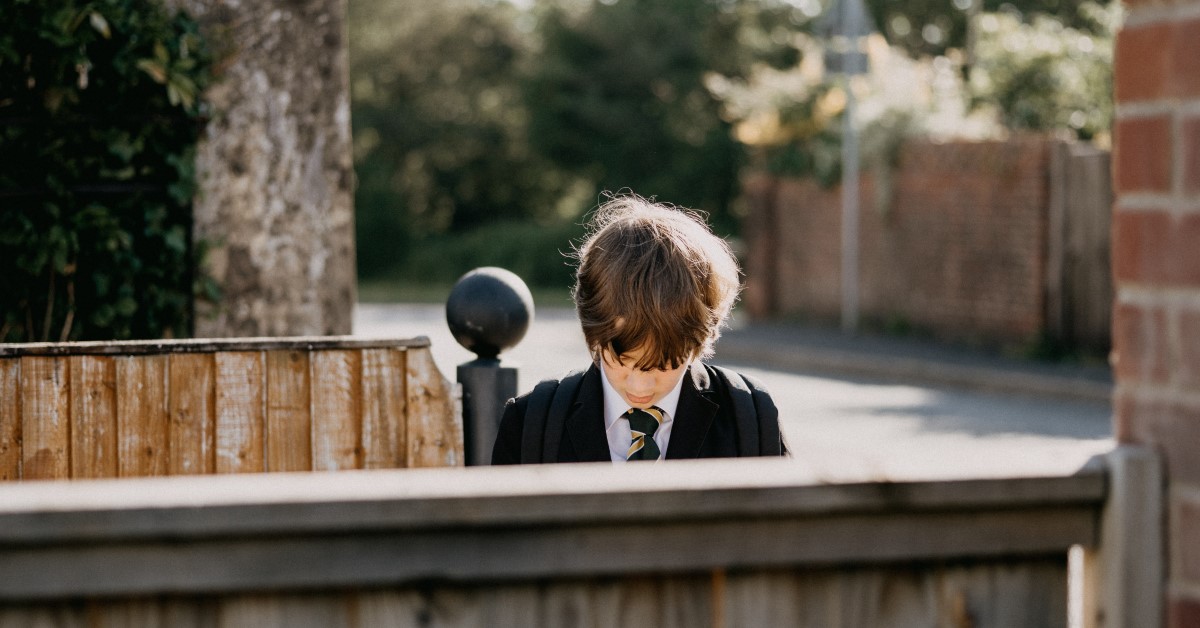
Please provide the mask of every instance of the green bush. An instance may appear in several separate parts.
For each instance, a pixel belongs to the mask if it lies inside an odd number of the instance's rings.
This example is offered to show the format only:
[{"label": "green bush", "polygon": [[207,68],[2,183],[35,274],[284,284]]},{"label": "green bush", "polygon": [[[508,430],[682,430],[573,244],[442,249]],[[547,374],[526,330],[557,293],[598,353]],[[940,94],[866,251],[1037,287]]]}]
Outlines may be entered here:
[{"label": "green bush", "polygon": [[202,118],[200,95],[208,79],[209,58],[195,21],[145,0],[97,0],[92,2],[8,0],[0,8],[0,158],[0,244],[4,252],[4,270],[0,274],[0,342],[157,337],[189,333],[194,260],[190,234],[194,147]]},{"label": "green bush", "polygon": [[517,274],[532,288],[565,288],[571,285],[574,271],[571,257],[572,245],[584,236],[584,228],[578,224],[569,223],[545,226],[522,222],[504,222],[490,225],[462,234],[434,236],[414,241],[400,270],[400,275],[409,278],[419,278],[422,283],[451,284],[467,271],[482,266],[500,266]]}]

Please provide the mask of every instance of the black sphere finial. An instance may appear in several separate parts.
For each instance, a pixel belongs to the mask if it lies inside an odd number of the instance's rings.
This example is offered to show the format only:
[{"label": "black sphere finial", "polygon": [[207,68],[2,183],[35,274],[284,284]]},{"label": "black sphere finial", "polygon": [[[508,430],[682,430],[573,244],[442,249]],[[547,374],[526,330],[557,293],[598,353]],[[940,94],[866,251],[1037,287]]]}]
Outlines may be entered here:
[{"label": "black sphere finial", "polygon": [[534,310],[532,295],[520,277],[508,270],[496,267],[481,267],[466,273],[456,283],[447,299],[446,314],[449,329],[458,343],[477,355],[479,359],[494,360],[503,351],[516,345],[524,336],[533,318]]}]

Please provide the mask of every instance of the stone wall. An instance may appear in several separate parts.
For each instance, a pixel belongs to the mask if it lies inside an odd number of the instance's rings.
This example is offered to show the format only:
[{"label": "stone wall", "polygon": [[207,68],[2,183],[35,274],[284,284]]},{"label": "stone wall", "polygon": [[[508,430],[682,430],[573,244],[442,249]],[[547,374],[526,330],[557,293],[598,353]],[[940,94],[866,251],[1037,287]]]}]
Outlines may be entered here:
[{"label": "stone wall", "polygon": [[197,337],[348,334],[351,330],[352,308],[356,298],[352,189],[353,185],[344,0],[264,0],[242,3],[231,0],[173,0],[198,18],[217,51],[218,81],[207,93],[212,113],[197,154],[199,192],[195,206],[195,236],[212,244],[207,267],[223,289],[219,303],[197,305]]}]

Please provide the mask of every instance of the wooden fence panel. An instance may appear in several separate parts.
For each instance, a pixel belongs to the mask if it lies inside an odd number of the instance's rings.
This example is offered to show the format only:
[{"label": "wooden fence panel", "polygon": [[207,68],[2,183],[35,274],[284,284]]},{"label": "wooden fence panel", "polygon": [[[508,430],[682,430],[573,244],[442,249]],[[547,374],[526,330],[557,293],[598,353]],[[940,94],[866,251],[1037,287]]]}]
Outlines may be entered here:
[{"label": "wooden fence panel", "polygon": [[70,454],[71,478],[109,478],[118,476],[117,449],[116,365],[110,356],[69,356],[68,360],[69,368],[71,415],[71,450]]},{"label": "wooden fence panel", "polygon": [[267,457],[267,471],[312,471],[312,430],[313,426],[310,385],[310,366],[309,353],[295,350],[266,351],[267,385],[267,424],[266,435]]},{"label": "wooden fence panel", "polygon": [[169,466],[169,419],[167,403],[167,355],[151,355],[147,356],[123,356],[116,359],[118,452],[118,472],[121,477],[167,476]]},{"label": "wooden fence panel", "polygon": [[20,372],[20,388],[22,423],[22,476],[26,479],[56,479],[69,477],[69,423],[68,372],[65,358],[34,356],[26,356],[21,359]]},{"label": "wooden fence panel", "polygon": [[216,377],[216,473],[260,472],[265,470],[264,455],[264,396],[262,353],[258,352],[220,352],[215,355]]},{"label": "wooden fence panel", "polygon": [[214,354],[209,353],[171,354],[169,361],[170,464],[169,471],[171,475],[211,474],[215,472],[216,370]]},{"label": "wooden fence panel", "polygon": [[407,466],[406,454],[407,422],[398,418],[406,416],[405,367],[407,352],[389,349],[366,349],[362,355],[362,414],[363,468],[372,469],[401,468]]},{"label": "wooden fence panel", "polygon": [[361,450],[361,424],[360,405],[362,365],[360,353],[355,351],[322,351],[312,355],[313,384],[312,389],[313,423],[313,470],[323,471],[360,468]]},{"label": "wooden fence panel", "polygon": [[406,391],[408,412],[408,453],[407,458],[409,467],[433,467],[462,465],[464,458],[461,416],[456,415],[458,406],[448,385],[438,372],[428,351],[421,351],[408,354]]},{"label": "wooden fence panel", "polygon": [[0,358],[0,481],[18,480],[21,475],[21,431],[20,358]]},{"label": "wooden fence panel", "polygon": [[460,465],[463,459],[461,418],[455,388],[436,370],[426,339],[395,341],[324,337],[316,338],[0,344],[0,480],[89,478]]}]

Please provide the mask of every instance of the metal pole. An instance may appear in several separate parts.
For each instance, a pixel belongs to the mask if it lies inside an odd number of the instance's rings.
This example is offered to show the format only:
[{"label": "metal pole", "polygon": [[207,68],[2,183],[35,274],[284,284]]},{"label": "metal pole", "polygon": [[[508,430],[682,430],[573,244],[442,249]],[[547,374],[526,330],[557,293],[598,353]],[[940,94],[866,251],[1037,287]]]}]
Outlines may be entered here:
[{"label": "metal pole", "polygon": [[841,259],[842,327],[845,332],[854,332],[858,330],[859,307],[858,279],[859,183],[858,144],[855,123],[855,98],[851,83],[852,77],[848,72],[843,78],[846,100],[843,124],[842,153],[843,168],[842,185],[842,254]]},{"label": "metal pole", "polygon": [[477,359],[457,366],[457,381],[462,385],[462,406],[464,430],[464,450],[467,466],[489,465],[491,461],[492,449],[497,436],[499,424],[505,401],[516,396],[518,384],[518,369],[501,365],[498,359]]}]

